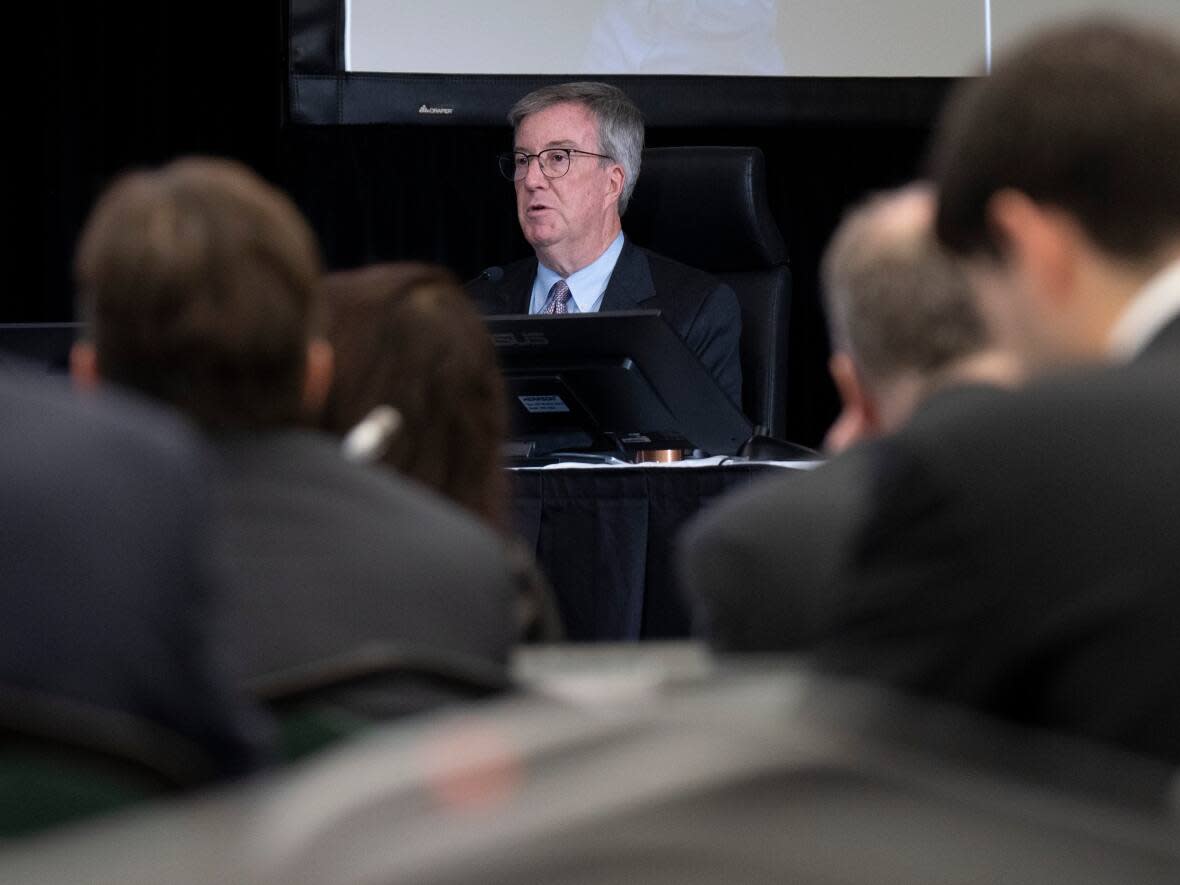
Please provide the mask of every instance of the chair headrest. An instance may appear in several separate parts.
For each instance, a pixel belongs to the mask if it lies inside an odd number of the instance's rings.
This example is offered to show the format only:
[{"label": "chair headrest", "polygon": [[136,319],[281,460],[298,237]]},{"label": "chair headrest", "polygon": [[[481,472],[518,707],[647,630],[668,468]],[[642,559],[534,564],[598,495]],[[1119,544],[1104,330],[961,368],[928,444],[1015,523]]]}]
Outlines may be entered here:
[{"label": "chair headrest", "polygon": [[709,146],[651,148],[644,152],[642,166],[633,197],[623,220],[624,229],[637,244],[687,264],[713,272],[751,270],[786,263],[787,251],[783,237],[771,214],[766,189],[765,163],[761,150],[755,147]]}]

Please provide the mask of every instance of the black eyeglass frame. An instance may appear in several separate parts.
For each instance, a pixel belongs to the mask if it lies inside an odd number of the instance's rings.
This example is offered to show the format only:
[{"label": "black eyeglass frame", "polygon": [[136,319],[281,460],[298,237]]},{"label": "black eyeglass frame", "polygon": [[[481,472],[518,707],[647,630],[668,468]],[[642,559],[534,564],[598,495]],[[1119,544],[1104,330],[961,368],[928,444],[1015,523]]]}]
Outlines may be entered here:
[{"label": "black eyeglass frame", "polygon": [[[503,176],[513,182],[521,180],[527,176],[529,167],[532,159],[536,158],[542,175],[549,180],[554,180],[565,176],[569,172],[569,167],[559,174],[551,176],[546,170],[546,164],[542,156],[557,153],[565,153],[571,158],[575,155],[583,155],[608,160],[614,162],[614,158],[609,156],[574,148],[547,148],[535,154],[531,154],[521,151],[504,152],[497,155],[498,165]],[[524,165],[519,165],[519,160],[522,156],[525,160]]]}]

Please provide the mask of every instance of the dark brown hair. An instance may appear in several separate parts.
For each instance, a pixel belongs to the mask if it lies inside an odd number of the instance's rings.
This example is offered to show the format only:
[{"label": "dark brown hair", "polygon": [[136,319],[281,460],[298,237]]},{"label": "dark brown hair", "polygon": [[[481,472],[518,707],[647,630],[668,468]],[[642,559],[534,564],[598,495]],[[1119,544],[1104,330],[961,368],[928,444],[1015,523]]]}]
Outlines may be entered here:
[{"label": "dark brown hair", "polygon": [[1041,32],[998,61],[990,75],[964,85],[950,99],[932,149],[931,174],[941,198],[936,227],[939,238],[955,252],[999,255],[1004,247],[988,224],[988,200],[1005,187],[1019,190],[1037,202],[1062,209],[1074,217],[1097,245],[1116,256],[1134,260],[1152,257],[1171,238],[1180,234],[1180,49],[1161,34],[1133,27],[1108,18],[1095,18]]},{"label": "dark brown hair", "polygon": [[244,166],[224,159],[184,158],[153,171],[138,171],[119,177],[98,201],[82,233],[75,264],[81,311],[94,342],[100,375],[175,405],[211,429],[273,427],[300,421],[307,345],[316,321],[316,284],[320,270],[316,238],[292,202]]},{"label": "dark brown hair", "polygon": [[499,452],[507,431],[505,396],[492,343],[482,320],[455,278],[445,269],[432,265],[406,262],[374,265],[357,270],[327,274],[323,282],[328,310],[329,338],[336,352],[336,371],[324,415],[326,429],[344,435],[378,405],[389,404],[401,412],[403,423],[384,457],[385,463],[473,511],[499,529],[504,529],[507,486]]}]

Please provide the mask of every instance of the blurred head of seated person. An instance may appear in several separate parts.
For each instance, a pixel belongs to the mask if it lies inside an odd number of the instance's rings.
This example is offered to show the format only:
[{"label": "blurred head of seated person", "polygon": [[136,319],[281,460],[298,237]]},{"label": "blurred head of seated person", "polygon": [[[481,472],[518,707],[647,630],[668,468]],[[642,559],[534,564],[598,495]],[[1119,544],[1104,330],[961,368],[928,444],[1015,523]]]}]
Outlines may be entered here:
[{"label": "blurred head of seated person", "polygon": [[932,151],[932,174],[940,194],[936,226],[937,237],[962,261],[981,296],[981,305],[992,328],[1035,369],[1056,369],[1111,359],[1125,361],[1144,353],[1175,314],[1173,263],[1180,258],[1180,184],[1175,149],[1180,140],[1180,51],[1165,32],[1151,34],[1109,19],[1094,19],[1043,37],[1039,53],[1016,53],[987,87],[964,91],[945,118],[945,130]]},{"label": "blurred head of seated person", "polygon": [[[367,670],[396,670],[408,654],[465,672],[504,666],[514,636],[509,572],[498,537],[465,513],[391,473],[382,474],[344,460],[336,438],[301,425],[317,411],[330,384],[331,348],[318,334],[321,312],[318,248],[309,227],[289,199],[244,167],[226,160],[190,158],[119,178],[97,203],[80,240],[75,269],[91,336],[75,351],[74,371],[83,380],[100,378],[137,388],[189,413],[208,429],[217,455],[218,551],[236,586],[221,606],[226,640],[251,687],[266,697],[286,696],[343,678],[360,685]],[[399,713],[402,696],[392,690],[363,692],[367,682],[348,696],[380,716]]]},{"label": "blurred head of seated person", "polygon": [[383,405],[392,406],[399,417],[379,442],[379,460],[475,512],[497,528],[505,528],[508,487],[499,452],[508,432],[505,396],[494,349],[482,319],[453,275],[443,267],[411,262],[375,265],[326,275],[323,282],[328,304],[328,337],[336,355],[336,371],[323,415],[326,428],[343,436]]},{"label": "blurred head of seated person", "polygon": [[513,148],[499,157],[501,172],[514,185],[519,225],[535,256],[484,272],[467,289],[485,314],[556,314],[658,309],[735,403],[741,403],[741,373],[739,360],[740,312],[734,290],[707,274],[641,248],[622,234],[622,218],[639,176],[645,132],[642,116],[632,101],[617,87],[600,82],[576,82],[545,86],[521,98],[508,113],[513,130]]},{"label": "blurred head of seated person", "polygon": [[894,431],[909,418],[919,402],[933,391],[953,383],[1012,383],[1020,375],[1014,355],[992,346],[975,295],[963,271],[933,238],[935,195],[927,185],[916,185],[875,196],[850,211],[837,229],[823,258],[822,273],[826,310],[833,351],[829,367],[842,401],[842,412],[827,435],[826,448],[834,453],[865,437]]},{"label": "blurred head of seated person", "polygon": [[[469,510],[509,538],[507,511],[509,487],[500,452],[508,432],[505,393],[492,343],[482,319],[453,275],[443,267],[404,261],[327,274],[323,280],[328,312],[328,337],[334,351],[336,370],[324,411],[324,427],[364,450],[353,453],[363,460],[378,461],[427,486]],[[562,633],[551,593],[530,553],[512,538],[507,545],[521,589],[519,606],[522,637],[534,639],[558,639]]]},{"label": "blurred head of seated person", "polygon": [[168,791],[251,770],[262,760],[271,734],[266,722],[235,688],[212,641],[210,620],[214,594],[224,589],[214,577],[209,534],[209,497],[203,474],[205,453],[191,428],[166,411],[114,394],[79,397],[59,380],[13,371],[0,376],[0,474],[5,492],[0,500],[0,573],[4,574],[0,605],[0,780],[0,835],[11,836],[120,805],[134,798]]},{"label": "blurred head of seated person", "polygon": [[1180,162],[1180,46],[1164,32],[1091,18],[1038,32],[999,57],[989,75],[961,83],[947,105],[931,154],[938,238],[965,267],[995,340],[1013,348],[1036,377],[1010,392],[968,386],[931,396],[898,431],[849,450],[810,474],[785,478],[730,501],[696,525],[684,545],[686,578],[702,605],[702,625],[725,648],[803,647],[827,670],[864,675],[1021,722],[1073,732],[1180,762],[1180,647],[1175,638],[1180,616],[1180,552],[1168,529],[1180,518]]},{"label": "blurred head of seated person", "polygon": [[314,289],[321,272],[316,238],[293,204],[244,167],[225,159],[184,158],[158,170],[125,174],[100,198],[82,235],[76,257],[76,274],[87,335],[70,356],[72,373],[84,384],[103,378],[172,404],[212,431],[278,428],[296,425],[318,412],[331,377],[331,350],[317,333],[321,319]]}]

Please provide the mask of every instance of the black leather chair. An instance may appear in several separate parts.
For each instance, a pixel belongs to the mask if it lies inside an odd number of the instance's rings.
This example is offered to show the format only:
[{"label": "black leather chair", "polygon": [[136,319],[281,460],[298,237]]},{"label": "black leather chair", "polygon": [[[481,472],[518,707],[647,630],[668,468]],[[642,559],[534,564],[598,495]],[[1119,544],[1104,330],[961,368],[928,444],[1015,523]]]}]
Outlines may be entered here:
[{"label": "black leather chair", "polygon": [[785,242],[768,208],[764,157],[757,147],[686,146],[646,149],[637,186],[622,223],[626,232],[637,244],[710,273],[729,284],[737,294],[742,314],[741,363],[743,378],[743,410],[753,423],[765,427],[773,437],[785,435],[786,411],[787,342],[791,280]]}]

